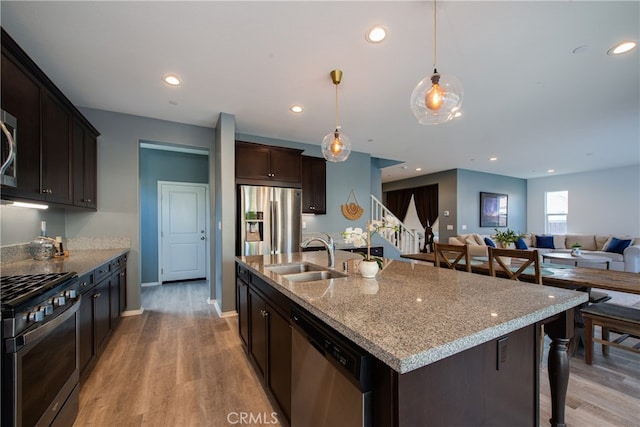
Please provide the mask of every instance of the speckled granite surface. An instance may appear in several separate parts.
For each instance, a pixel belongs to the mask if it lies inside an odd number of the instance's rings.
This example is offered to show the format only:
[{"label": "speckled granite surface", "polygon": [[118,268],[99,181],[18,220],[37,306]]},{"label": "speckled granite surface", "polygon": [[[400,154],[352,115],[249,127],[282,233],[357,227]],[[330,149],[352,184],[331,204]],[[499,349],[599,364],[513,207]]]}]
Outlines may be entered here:
[{"label": "speckled granite surface", "polygon": [[[250,268],[275,288],[400,373],[406,373],[542,320],[587,301],[587,294],[558,288],[524,283],[398,261],[391,262],[373,279],[364,279],[357,273],[351,273],[349,277],[312,282],[294,283],[266,269],[265,265],[306,261],[322,266],[328,265],[325,251],[267,256],[237,257],[238,261]],[[350,259],[362,259],[349,252],[336,251],[336,265],[341,267],[343,261]]]},{"label": "speckled granite surface", "polygon": [[56,273],[59,272],[75,272],[79,275],[84,274],[109,261],[129,251],[127,247],[117,249],[78,250],[74,251],[70,251],[70,256],[62,258],[55,258],[41,261],[30,259],[7,264],[0,265],[0,275],[5,276],[27,274]]}]

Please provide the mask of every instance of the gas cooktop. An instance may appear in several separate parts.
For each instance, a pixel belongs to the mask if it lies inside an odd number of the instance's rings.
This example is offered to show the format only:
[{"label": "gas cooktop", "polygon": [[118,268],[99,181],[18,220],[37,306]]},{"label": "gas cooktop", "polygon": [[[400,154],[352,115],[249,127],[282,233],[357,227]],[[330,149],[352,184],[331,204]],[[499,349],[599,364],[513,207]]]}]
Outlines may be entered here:
[{"label": "gas cooktop", "polygon": [[75,272],[67,272],[63,273],[55,273],[37,274],[6,276],[0,277],[0,304],[3,310],[16,308],[35,299],[60,285],[75,276]]}]

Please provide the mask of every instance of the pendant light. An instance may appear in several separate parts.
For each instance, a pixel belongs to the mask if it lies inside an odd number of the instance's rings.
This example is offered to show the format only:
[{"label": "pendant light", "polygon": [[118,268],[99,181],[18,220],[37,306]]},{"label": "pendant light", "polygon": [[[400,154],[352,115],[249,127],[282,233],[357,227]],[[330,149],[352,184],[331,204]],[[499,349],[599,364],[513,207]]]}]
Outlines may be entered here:
[{"label": "pendant light", "polygon": [[336,124],[335,131],[328,134],[323,138],[321,146],[322,153],[325,159],[332,162],[341,162],[347,160],[351,151],[351,143],[349,138],[343,133],[339,131],[340,127],[338,124],[338,86],[341,81],[342,75],[342,70],[331,70],[330,75],[332,81],[336,88]]},{"label": "pendant light", "polygon": [[460,116],[463,96],[462,86],[457,78],[454,75],[438,73],[437,68],[437,7],[436,0],[434,0],[434,70],[432,75],[426,77],[419,82],[411,94],[410,103],[410,107],[417,121],[421,124],[437,124],[446,122]]}]

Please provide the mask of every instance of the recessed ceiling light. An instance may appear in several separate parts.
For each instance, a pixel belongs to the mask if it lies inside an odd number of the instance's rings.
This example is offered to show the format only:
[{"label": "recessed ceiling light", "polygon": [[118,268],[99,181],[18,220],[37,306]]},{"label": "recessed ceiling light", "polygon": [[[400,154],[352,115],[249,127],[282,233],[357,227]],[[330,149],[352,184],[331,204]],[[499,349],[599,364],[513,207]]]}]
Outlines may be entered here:
[{"label": "recessed ceiling light", "polygon": [[582,46],[577,47],[571,51],[575,54],[582,54],[586,53],[589,49],[588,50],[588,46],[584,45]]},{"label": "recessed ceiling light", "polygon": [[497,157],[492,157],[488,159],[491,161],[496,161],[497,159]]},{"label": "recessed ceiling light", "polygon": [[418,171],[421,171],[423,169],[419,167],[414,170]]},{"label": "recessed ceiling light", "polygon": [[548,169],[547,172],[550,173],[554,173],[555,171],[555,169]]},{"label": "recessed ceiling light", "polygon": [[616,55],[620,54],[625,53],[635,48],[637,44],[635,41],[626,41],[618,44],[609,49],[607,52],[608,55]]},{"label": "recessed ceiling light", "polygon": [[379,43],[383,41],[386,37],[386,32],[387,32],[386,28],[380,25],[375,25],[368,30],[365,34],[365,39],[370,43]]},{"label": "recessed ceiling light", "polygon": [[297,104],[295,104],[290,107],[290,111],[294,113],[300,113],[304,110],[302,106]]},{"label": "recessed ceiling light", "polygon": [[177,75],[173,74],[168,74],[164,76],[163,77],[163,81],[167,84],[171,86],[178,86],[182,83],[180,79]]}]

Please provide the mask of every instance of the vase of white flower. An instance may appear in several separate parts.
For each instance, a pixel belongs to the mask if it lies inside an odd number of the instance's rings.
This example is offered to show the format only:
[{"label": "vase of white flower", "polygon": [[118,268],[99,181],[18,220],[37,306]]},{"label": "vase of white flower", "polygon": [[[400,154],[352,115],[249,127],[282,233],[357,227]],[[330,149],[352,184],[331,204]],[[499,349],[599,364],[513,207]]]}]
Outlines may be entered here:
[{"label": "vase of white flower", "polygon": [[365,232],[360,227],[356,228],[348,227],[343,233],[345,243],[350,243],[357,248],[367,245],[367,252],[362,254],[364,260],[360,262],[358,268],[362,277],[371,278],[375,277],[379,269],[383,268],[383,262],[382,258],[372,257],[370,253],[371,237],[376,233],[386,233],[398,231],[397,220],[394,216],[385,216],[382,221],[377,221],[367,222]]}]

